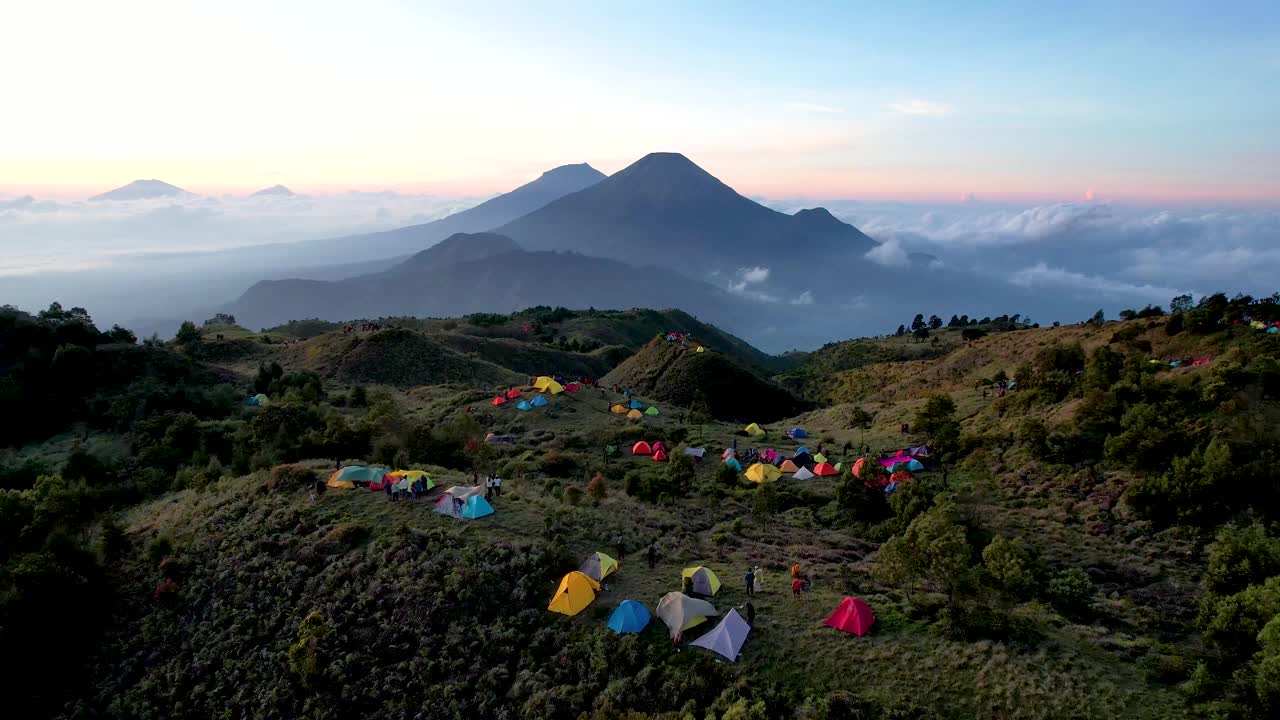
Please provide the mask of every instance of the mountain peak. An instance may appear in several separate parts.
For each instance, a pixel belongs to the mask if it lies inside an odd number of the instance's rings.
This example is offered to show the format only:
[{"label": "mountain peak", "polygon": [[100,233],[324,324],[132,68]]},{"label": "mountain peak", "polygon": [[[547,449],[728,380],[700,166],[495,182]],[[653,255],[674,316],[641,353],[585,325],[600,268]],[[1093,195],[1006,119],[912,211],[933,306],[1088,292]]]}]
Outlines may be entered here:
[{"label": "mountain peak", "polygon": [[126,185],[89,198],[90,201],[112,200],[131,200],[181,196],[189,193],[183,189],[157,179],[139,179],[131,182]]},{"label": "mountain peak", "polygon": [[276,185],[258,190],[252,193],[250,197],[267,196],[293,196],[296,194],[285,186],[281,184]]},{"label": "mountain peak", "polygon": [[577,163],[559,166],[543,172],[540,178],[545,179],[580,179],[599,180],[606,176],[587,163]]}]

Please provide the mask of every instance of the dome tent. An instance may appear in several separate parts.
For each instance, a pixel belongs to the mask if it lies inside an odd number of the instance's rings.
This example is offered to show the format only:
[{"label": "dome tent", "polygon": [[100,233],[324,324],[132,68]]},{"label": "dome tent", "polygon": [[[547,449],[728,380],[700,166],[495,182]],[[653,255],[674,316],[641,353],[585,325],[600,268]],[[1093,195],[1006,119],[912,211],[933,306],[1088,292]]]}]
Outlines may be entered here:
[{"label": "dome tent", "polygon": [[642,632],[651,620],[651,615],[645,606],[634,600],[627,599],[622,601],[609,618],[607,626],[616,633],[621,634]]},{"label": "dome tent", "polygon": [[571,616],[576,615],[588,606],[594,599],[600,587],[596,581],[580,571],[573,571],[563,577],[552,600],[548,606],[548,610]]}]

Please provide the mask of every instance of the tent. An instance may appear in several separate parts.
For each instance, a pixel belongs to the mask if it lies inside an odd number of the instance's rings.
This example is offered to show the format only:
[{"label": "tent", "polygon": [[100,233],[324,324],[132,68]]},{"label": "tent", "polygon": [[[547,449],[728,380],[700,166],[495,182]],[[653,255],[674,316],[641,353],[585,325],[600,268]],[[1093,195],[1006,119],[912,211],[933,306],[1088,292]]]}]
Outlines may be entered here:
[{"label": "tent", "polygon": [[892,473],[889,478],[890,484],[896,485],[905,482],[909,481],[913,478],[910,473],[900,469],[899,471]]},{"label": "tent", "polygon": [[446,490],[444,493],[459,500],[464,501],[475,495],[479,495],[483,493],[483,488],[478,486],[464,485],[455,485]]},{"label": "tent", "polygon": [[545,396],[546,395],[539,395],[534,397],[530,404],[533,407],[543,407],[548,406],[549,402]]},{"label": "tent", "polygon": [[705,352],[705,348],[703,346],[699,346],[695,349],[697,353],[701,353]]},{"label": "tent", "polygon": [[758,438],[766,436],[766,432],[756,423],[751,423],[744,428],[744,431],[748,434]]},{"label": "tent", "polygon": [[791,459],[786,459],[778,466],[778,470],[783,473],[792,473],[796,472],[800,469]]},{"label": "tent", "polygon": [[665,452],[667,449],[664,444],[660,441],[655,441],[652,446],[654,452],[656,453],[660,451]]},{"label": "tent", "polygon": [[815,463],[825,463],[829,461],[826,456],[821,453],[816,453],[813,457]]},{"label": "tent", "polygon": [[668,459],[666,452],[662,450],[658,450],[653,453],[652,459],[657,462],[666,462]]},{"label": "tent", "polygon": [[810,454],[810,451],[804,446],[800,446],[793,452],[793,457],[797,456],[801,454]]},{"label": "tent", "polygon": [[792,475],[793,479],[800,480],[806,480],[811,479],[816,476],[808,468],[802,467]]},{"label": "tent", "polygon": [[682,451],[685,455],[696,458],[702,458],[705,454],[705,448],[686,448]]},{"label": "tent", "polygon": [[801,439],[809,437],[807,433],[804,429],[797,427],[791,429],[788,433],[789,437],[796,439]]},{"label": "tent", "polygon": [[491,402],[493,406],[500,406],[506,404],[507,398],[503,396],[498,396],[493,398]]},{"label": "tent", "polygon": [[931,453],[929,446],[914,446],[907,450],[906,454],[912,457],[929,457]]},{"label": "tent", "polygon": [[546,391],[550,384],[556,382],[549,376],[540,376],[535,379],[533,386],[535,390],[542,391]]},{"label": "tent", "polygon": [[736,450],[733,448],[726,448],[722,454],[722,459],[725,460],[736,456]]},{"label": "tent", "polygon": [[844,468],[844,463],[842,462],[837,462],[834,466],[835,470],[838,472],[842,472]]},{"label": "tent", "polygon": [[465,503],[459,498],[450,493],[444,493],[436,501],[433,508],[433,512],[455,518],[461,518]]},{"label": "tent", "polygon": [[703,566],[685,568],[682,572],[682,578],[692,578],[692,592],[707,596],[716,594],[720,588],[720,582],[714,572]]},{"label": "tent", "polygon": [[866,459],[859,457],[854,463],[852,467],[852,472],[855,477],[861,477],[863,469],[866,463]]},{"label": "tent", "polygon": [[901,454],[890,458],[882,459],[879,461],[882,466],[886,468],[891,468],[895,465],[901,463],[909,463],[913,458],[905,454]]},{"label": "tent", "polygon": [[610,408],[610,412],[614,414],[625,414],[628,410],[621,404],[613,404]]},{"label": "tent", "polygon": [[700,647],[717,653],[732,662],[736,660],[751,629],[744,619],[732,608],[713,629],[690,643],[691,647]]},{"label": "tent", "polygon": [[813,473],[818,476],[825,477],[838,475],[838,471],[829,463],[825,462],[821,462],[816,465],[813,470]]},{"label": "tent", "polygon": [[657,416],[660,414],[658,409],[654,406],[649,406],[645,411],[645,415],[652,416]]},{"label": "tent", "polygon": [[632,400],[629,404],[629,409],[644,409],[644,404],[637,400]]},{"label": "tent", "polygon": [[1280,334],[1280,326],[1272,326],[1265,331],[1269,334]]},{"label": "tent", "polygon": [[723,464],[728,466],[732,468],[737,472],[742,472],[743,470],[741,463],[734,457],[730,456],[727,460],[725,460]]},{"label": "tent", "polygon": [[519,411],[529,411],[533,408],[529,401],[522,400],[516,407]]},{"label": "tent", "polygon": [[627,412],[627,417],[630,419],[639,419],[643,418],[643,414],[640,410],[632,409]]},{"label": "tent", "polygon": [[781,471],[771,465],[763,463],[756,463],[746,470],[745,477],[755,483],[761,483],[776,480],[781,475]]},{"label": "tent", "polygon": [[421,479],[425,489],[429,490],[435,488],[435,483],[426,471],[418,470],[395,470],[389,474],[396,478],[408,478],[411,483]]},{"label": "tent", "polygon": [[599,582],[617,570],[619,566],[618,561],[604,553],[600,552],[596,552],[589,556],[580,567],[578,571]]},{"label": "tent", "polygon": [[477,519],[494,513],[495,512],[491,504],[481,495],[477,494],[470,497],[465,501],[463,509],[461,513],[461,517],[467,519]]},{"label": "tent", "polygon": [[559,394],[565,391],[564,386],[553,380],[547,385],[543,392],[548,392],[554,395]]},{"label": "tent", "polygon": [[797,453],[792,459],[793,463],[798,466],[807,466],[815,464],[815,458],[807,452],[803,452],[801,453]]},{"label": "tent", "polygon": [[859,636],[864,636],[875,622],[874,616],[868,605],[860,598],[845,596],[837,608],[825,621],[823,625]]},{"label": "tent", "polygon": [[620,634],[641,632],[650,622],[651,616],[647,608],[637,601],[628,599],[622,601],[609,618],[607,625],[614,632]]},{"label": "tent", "polygon": [[571,616],[578,614],[592,602],[600,588],[599,584],[594,580],[580,571],[573,571],[563,577],[556,592],[548,606],[548,610]]},{"label": "tent", "polygon": [[655,615],[668,626],[670,637],[675,638],[682,632],[705,621],[707,617],[719,614],[715,607],[710,603],[704,600],[692,598],[679,592],[670,592],[661,598],[655,609]]},{"label": "tent", "polygon": [[506,399],[512,399],[519,398],[522,394],[520,390],[515,388],[509,389],[506,394]]},{"label": "tent", "polygon": [[255,394],[254,398],[259,406],[264,406],[268,404],[269,400],[268,396],[262,393],[260,393],[256,395]]},{"label": "tent", "polygon": [[574,393],[579,392],[582,388],[581,384],[577,382],[570,382],[564,385],[565,391]]},{"label": "tent", "polygon": [[381,482],[387,472],[386,468],[372,468],[361,466],[348,466],[335,471],[326,482],[327,487],[340,488],[352,488],[357,483]]},{"label": "tent", "polygon": [[913,459],[907,463],[907,467],[908,471],[913,472],[919,472],[925,470],[923,465],[919,460]]},{"label": "tent", "polygon": [[642,455],[649,456],[653,454],[653,449],[650,444],[644,441],[638,441],[633,446],[631,450],[633,455]]}]

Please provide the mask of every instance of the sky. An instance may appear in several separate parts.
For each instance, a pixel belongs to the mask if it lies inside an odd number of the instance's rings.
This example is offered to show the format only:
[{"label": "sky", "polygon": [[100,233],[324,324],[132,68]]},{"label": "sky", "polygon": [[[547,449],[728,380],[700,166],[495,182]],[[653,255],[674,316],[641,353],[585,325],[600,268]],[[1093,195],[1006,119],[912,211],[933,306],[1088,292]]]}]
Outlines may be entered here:
[{"label": "sky", "polygon": [[482,196],[511,189],[555,165],[585,161],[610,174],[652,150],[681,151],[745,195],[829,200],[958,203],[965,199],[1032,204],[1079,201],[1203,208],[1280,207],[1280,6],[1270,2],[786,3],[473,3],[371,0],[356,2],[46,0],[7,4],[0,12],[0,65],[8,69],[0,134],[0,195],[77,200],[139,178],[158,178],[202,194],[239,193],[278,183],[312,194],[386,190],[441,196]]}]

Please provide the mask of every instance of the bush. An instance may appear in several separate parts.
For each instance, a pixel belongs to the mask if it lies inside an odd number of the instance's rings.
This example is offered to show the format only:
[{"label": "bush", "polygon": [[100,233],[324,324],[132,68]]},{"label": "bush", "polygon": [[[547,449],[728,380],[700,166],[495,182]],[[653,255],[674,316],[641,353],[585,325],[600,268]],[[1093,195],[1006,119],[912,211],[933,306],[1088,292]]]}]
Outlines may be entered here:
[{"label": "bush", "polygon": [[302,465],[294,464],[284,464],[272,468],[270,481],[268,487],[272,492],[276,491],[305,488],[314,485],[317,481],[316,472]]},{"label": "bush", "polygon": [[552,477],[568,478],[577,474],[579,467],[579,463],[573,456],[563,453],[558,450],[548,450],[539,461],[540,470],[545,474]]},{"label": "bush", "polygon": [[1177,335],[1183,332],[1185,323],[1183,314],[1179,312],[1171,315],[1164,328],[1166,335],[1172,337]]},{"label": "bush", "polygon": [[148,557],[152,563],[158,566],[162,560],[172,555],[174,551],[173,545],[171,540],[163,535],[152,540],[149,544],[147,550]]},{"label": "bush", "polygon": [[1090,608],[1093,592],[1092,583],[1087,573],[1081,569],[1073,567],[1056,573],[1049,582],[1048,589],[1048,595],[1055,608],[1067,615],[1078,615],[1084,613]]},{"label": "bush", "polygon": [[596,473],[589,482],[586,489],[588,495],[597,501],[603,501],[607,496],[607,490],[605,478],[602,474]]},{"label": "bush", "polygon": [[572,506],[576,506],[580,504],[583,493],[582,489],[576,486],[570,486],[564,489],[563,500]]}]

